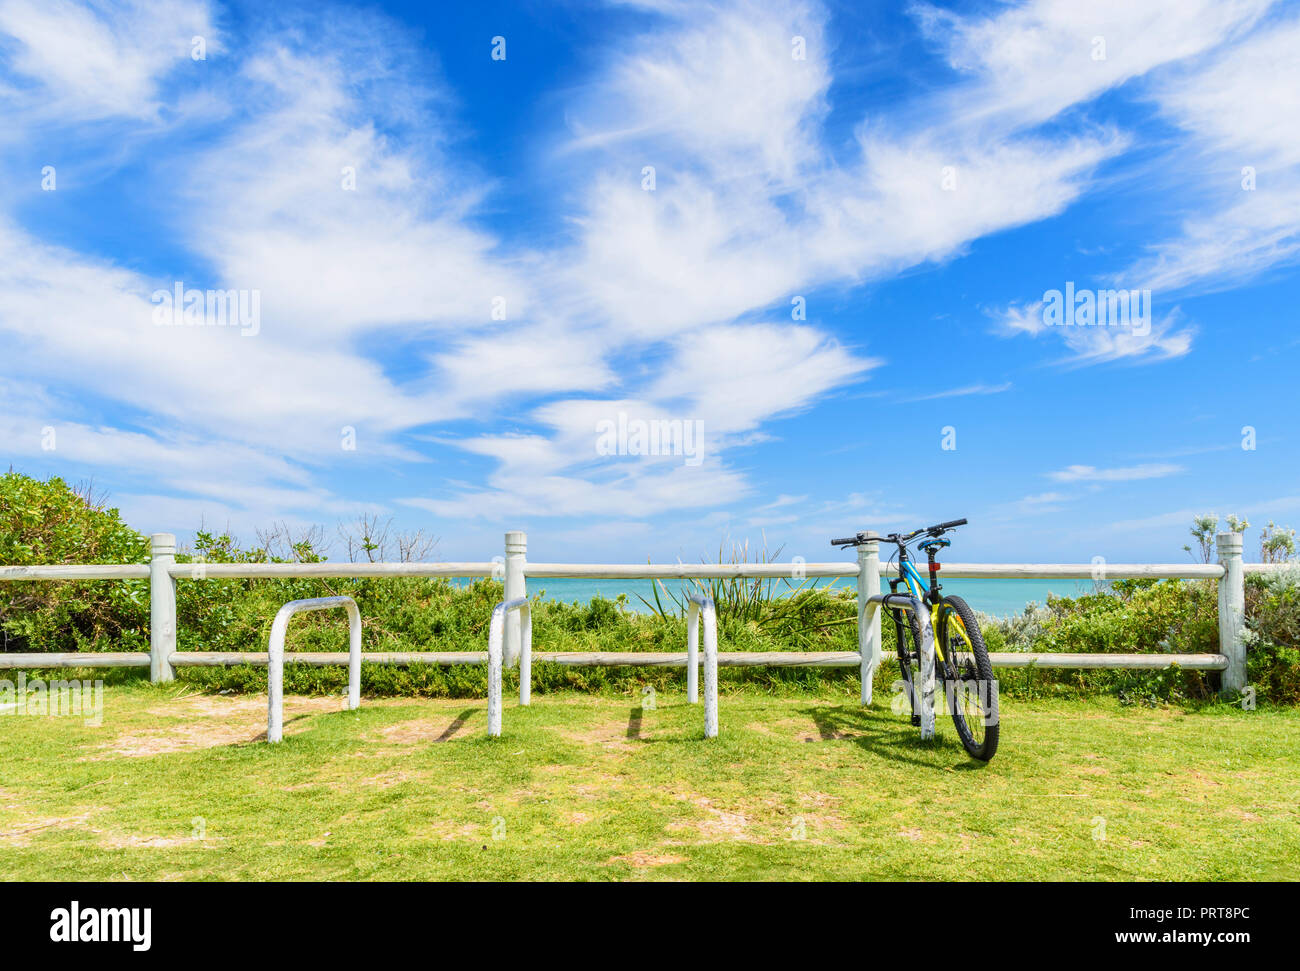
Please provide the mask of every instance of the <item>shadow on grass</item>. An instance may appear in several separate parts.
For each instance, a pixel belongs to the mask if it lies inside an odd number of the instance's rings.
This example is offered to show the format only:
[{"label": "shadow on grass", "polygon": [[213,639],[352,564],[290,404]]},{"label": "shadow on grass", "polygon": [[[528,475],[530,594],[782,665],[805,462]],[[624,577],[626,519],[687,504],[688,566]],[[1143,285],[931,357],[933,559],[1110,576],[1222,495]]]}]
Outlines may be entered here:
[{"label": "shadow on grass", "polygon": [[460,712],[436,740],[436,742],[443,742],[447,741],[455,735],[468,721],[479,708],[467,708]]},{"label": "shadow on grass", "polygon": [[[681,706],[689,711],[700,712],[699,735],[689,730],[685,735],[677,734],[667,734],[659,736],[643,734],[644,713],[647,709],[641,706],[630,709],[626,731],[626,739],[643,745],[672,744],[686,744],[698,741],[704,738],[704,733],[702,706],[687,703]],[[665,709],[656,708],[649,710],[656,711]]]},{"label": "shadow on grass", "polygon": [[[846,732],[853,733],[845,739],[874,754],[891,761],[925,769],[946,771],[950,768],[964,771],[972,769],[983,768],[985,764],[970,759],[960,743],[941,736],[928,740],[921,740],[919,728],[911,726],[907,718],[871,709],[814,707],[799,710],[812,719],[824,742],[844,738]],[[922,757],[922,753],[957,754],[961,760],[951,766],[936,765],[934,760]]]},{"label": "shadow on grass", "polygon": [[[227,747],[234,748],[239,748],[256,745],[267,741],[267,731],[264,729],[249,740],[240,742],[233,742]],[[283,726],[287,726],[304,719],[316,717],[321,712],[305,712],[290,717],[283,720]]]}]

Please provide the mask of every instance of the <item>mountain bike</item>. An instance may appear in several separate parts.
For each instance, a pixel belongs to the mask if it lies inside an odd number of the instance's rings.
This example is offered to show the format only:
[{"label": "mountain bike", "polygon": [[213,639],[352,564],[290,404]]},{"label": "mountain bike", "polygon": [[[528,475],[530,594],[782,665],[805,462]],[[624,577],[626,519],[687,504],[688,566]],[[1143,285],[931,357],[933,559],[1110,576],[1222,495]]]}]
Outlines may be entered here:
[{"label": "mountain bike", "polygon": [[[923,738],[933,734],[933,693],[936,683],[941,686],[963,747],[973,758],[987,762],[996,753],[999,737],[997,684],[975,614],[962,597],[942,595],[938,576],[942,565],[935,560],[940,550],[952,544],[943,535],[968,521],[962,518],[906,533],[883,536],[861,531],[853,537],[833,540],[832,545],[842,548],[856,547],[873,540],[895,545],[898,577],[889,579],[891,594],[871,598],[890,611],[895,626],[897,659],[912,712],[912,724],[921,727]],[[921,575],[908,548],[923,536],[916,548],[928,556],[928,580]]]}]

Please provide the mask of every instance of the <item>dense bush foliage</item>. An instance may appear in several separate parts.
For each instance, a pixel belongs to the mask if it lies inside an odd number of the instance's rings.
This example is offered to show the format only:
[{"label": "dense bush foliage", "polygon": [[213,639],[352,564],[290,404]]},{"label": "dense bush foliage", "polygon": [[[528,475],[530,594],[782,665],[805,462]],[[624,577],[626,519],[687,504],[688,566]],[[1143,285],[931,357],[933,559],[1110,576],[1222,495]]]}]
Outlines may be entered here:
[{"label": "dense bush foliage", "polygon": [[1283,704],[1300,704],[1300,568],[1293,568],[1270,575],[1251,574],[1246,577],[1246,608],[1249,630],[1247,661],[1249,679],[1260,697]]},{"label": "dense bush foliage", "polygon": [[[1217,653],[1217,585],[1200,581],[1116,580],[1109,590],[1075,598],[1050,598],[1046,607],[1031,605],[1020,615],[1002,619],[982,618],[983,632],[990,651],[1085,653]],[[1218,679],[1204,672],[1174,670],[1157,672],[1108,670],[1088,671],[1056,669],[1003,669],[998,674],[1004,690],[1023,694],[1073,694],[1108,689],[1133,702],[1211,697]]]},{"label": "dense bush foliage", "polygon": [[[76,490],[57,477],[43,483],[12,471],[0,476],[0,564],[25,565],[73,563],[119,564],[148,562],[149,540],[122,523],[117,508],[108,508],[86,488]],[[148,647],[148,581],[118,582],[0,582],[0,638],[6,651],[139,650]]]},{"label": "dense bush foliage", "polygon": [[[275,611],[290,599],[346,594],[357,599],[364,621],[363,648],[368,651],[483,651],[492,606],[503,597],[500,583],[488,579],[462,583],[430,578],[224,580],[205,578],[204,563],[321,560],[309,540],[291,544],[277,557],[264,546],[244,550],[232,537],[199,531],[193,549],[177,556],[193,570],[177,584],[179,650],[264,652]],[[981,618],[990,651],[1202,653],[1218,651],[1216,584],[1202,581],[1118,581],[1110,590],[1072,599],[1056,598],[1006,619]],[[149,540],[122,523],[117,510],[56,478],[43,483],[12,472],[0,478],[0,563],[147,563]],[[0,583],[0,626],[9,651],[148,650],[148,581]],[[736,610],[719,603],[719,637],[726,651],[856,651],[856,606],[852,589],[807,587],[781,597],[747,585]],[[686,625],[676,609],[637,613],[621,598],[576,605],[542,600],[534,609],[535,651],[682,651]],[[1250,679],[1261,701],[1300,705],[1300,569],[1267,576],[1251,574],[1246,584]],[[1112,691],[1134,703],[1210,697],[1216,689],[1217,675],[1179,670],[1152,672],[999,669],[1003,692],[1017,696]],[[481,666],[414,665],[408,668],[369,666],[362,669],[366,693],[466,697],[483,695],[486,676]],[[560,688],[625,691],[672,684],[683,677],[681,670],[572,667],[536,664],[537,692]],[[724,685],[743,683],[774,691],[830,684],[856,694],[857,669],[744,668],[723,670]],[[289,652],[343,650],[346,626],[336,613],[312,613],[294,618],[287,642]],[[243,667],[184,670],[183,677],[214,689],[265,691],[265,669]],[[341,691],[346,670],[288,665],[286,683],[292,691]],[[877,690],[889,693],[896,671],[888,664],[878,673]],[[893,656],[894,632],[888,616],[883,623],[885,655]]]}]

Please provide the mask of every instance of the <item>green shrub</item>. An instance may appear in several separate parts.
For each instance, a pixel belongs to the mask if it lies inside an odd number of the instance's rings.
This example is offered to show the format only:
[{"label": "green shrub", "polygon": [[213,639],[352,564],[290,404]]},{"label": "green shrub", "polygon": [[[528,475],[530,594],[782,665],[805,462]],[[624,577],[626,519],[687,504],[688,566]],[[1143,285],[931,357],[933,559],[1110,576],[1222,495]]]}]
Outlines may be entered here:
[{"label": "green shrub", "polygon": [[[1110,590],[1072,598],[1050,598],[1046,607],[1030,604],[1022,614],[1003,619],[981,617],[982,630],[990,650],[1055,653],[1217,653],[1217,589],[1213,583],[1187,581],[1126,580],[1113,582]],[[1211,698],[1217,688],[1207,673],[1177,669],[1157,672],[1033,668],[999,670],[1000,690],[1009,695],[1037,696],[1080,695],[1104,691],[1117,694],[1124,701],[1139,703]]]},{"label": "green shrub", "polygon": [[1249,682],[1255,686],[1258,697],[1275,703],[1291,705],[1300,704],[1300,568],[1293,567],[1274,574],[1249,574],[1246,581],[1246,611],[1248,630],[1247,662]]},{"label": "green shrub", "polygon": [[[147,563],[149,555],[149,540],[123,523],[116,508],[108,508],[87,489],[73,489],[57,476],[43,483],[12,471],[0,476],[0,562],[6,565]],[[131,581],[21,581],[0,583],[0,627],[5,651],[139,650],[147,647],[149,614],[148,580]]]}]

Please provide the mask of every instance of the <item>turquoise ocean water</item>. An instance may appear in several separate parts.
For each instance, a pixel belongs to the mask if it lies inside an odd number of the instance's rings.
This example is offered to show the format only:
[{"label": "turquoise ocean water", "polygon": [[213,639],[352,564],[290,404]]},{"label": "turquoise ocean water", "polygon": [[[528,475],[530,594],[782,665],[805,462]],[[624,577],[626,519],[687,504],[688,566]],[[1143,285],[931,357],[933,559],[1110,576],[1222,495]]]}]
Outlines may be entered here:
[{"label": "turquoise ocean water", "polygon": [[[1059,596],[1072,597],[1095,591],[1092,580],[987,579],[954,579],[943,582],[943,592],[963,596],[975,610],[994,616],[1004,616],[1021,613],[1029,602],[1044,604],[1049,593]],[[531,578],[528,582],[528,592],[532,597],[542,593],[543,599],[587,603],[596,595],[612,600],[621,594],[625,595],[630,609],[647,610],[638,595],[653,603],[653,581],[644,579],[628,580],[600,580],[557,578]],[[683,590],[695,588],[679,580],[663,582],[666,589],[680,597]],[[821,585],[852,586],[855,581],[840,579],[822,580]],[[660,591],[666,607],[671,606]]]}]

